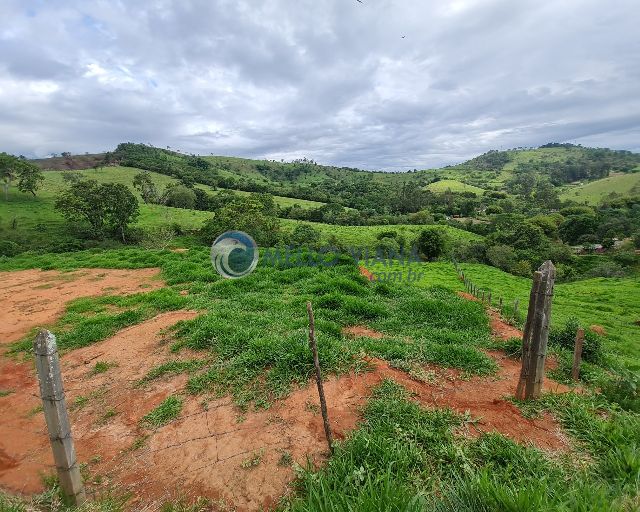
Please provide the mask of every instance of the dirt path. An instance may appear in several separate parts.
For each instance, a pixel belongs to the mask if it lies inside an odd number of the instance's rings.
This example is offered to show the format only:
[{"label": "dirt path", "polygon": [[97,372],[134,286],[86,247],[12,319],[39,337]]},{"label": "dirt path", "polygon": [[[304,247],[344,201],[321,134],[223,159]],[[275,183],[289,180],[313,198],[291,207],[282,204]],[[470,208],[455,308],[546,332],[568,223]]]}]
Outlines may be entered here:
[{"label": "dirt path", "polygon": [[86,269],[70,272],[31,270],[12,272],[0,272],[0,345],[18,340],[35,327],[50,325],[62,314],[66,303],[76,298],[111,294],[127,294],[146,291],[161,287],[165,284],[158,278],[160,270],[155,268],[134,270]]}]

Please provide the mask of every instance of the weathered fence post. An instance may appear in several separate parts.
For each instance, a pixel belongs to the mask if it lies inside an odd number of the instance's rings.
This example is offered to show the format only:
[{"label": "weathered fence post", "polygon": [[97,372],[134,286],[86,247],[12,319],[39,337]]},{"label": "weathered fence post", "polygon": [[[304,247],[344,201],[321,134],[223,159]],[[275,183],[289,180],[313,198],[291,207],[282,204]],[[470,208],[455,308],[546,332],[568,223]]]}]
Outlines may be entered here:
[{"label": "weathered fence post", "polygon": [[484,305],[485,299],[485,292],[486,291],[482,290],[481,300]]},{"label": "weathered fence post", "polygon": [[499,300],[499,308],[500,314],[502,317],[503,311],[503,299],[500,295]]},{"label": "weathered fence post", "polygon": [[521,399],[539,398],[544,377],[544,368],[548,338],[548,334],[555,277],[555,268],[552,262],[547,259],[534,274],[527,317],[524,329],[523,338],[522,365],[520,376],[516,392],[516,398]]},{"label": "weathered fence post", "polygon": [[330,453],[333,453],[333,441],[328,416],[326,401],[323,386],[319,359],[315,337],[315,325],[313,312],[311,302],[307,302],[307,310],[309,318],[309,342],[313,355],[317,386],[318,390],[326,438],[329,447]]},{"label": "weathered fence post", "polygon": [[488,305],[491,306],[492,304],[492,295],[490,290],[489,289],[488,296]]},{"label": "weathered fence post", "polygon": [[576,382],[579,378],[581,359],[583,347],[584,337],[584,329],[578,327],[575,343],[573,364],[572,371],[572,379]]},{"label": "weathered fence post", "polygon": [[55,336],[47,330],[41,330],[33,343],[42,403],[57,473],[63,493],[73,505],[79,505],[87,501],[79,466],[77,460],[67,412],[56,341]]},{"label": "weathered fence post", "polygon": [[519,303],[519,299],[515,299],[514,304],[514,314],[513,312],[514,320],[517,321],[518,321],[519,317],[518,307]]}]

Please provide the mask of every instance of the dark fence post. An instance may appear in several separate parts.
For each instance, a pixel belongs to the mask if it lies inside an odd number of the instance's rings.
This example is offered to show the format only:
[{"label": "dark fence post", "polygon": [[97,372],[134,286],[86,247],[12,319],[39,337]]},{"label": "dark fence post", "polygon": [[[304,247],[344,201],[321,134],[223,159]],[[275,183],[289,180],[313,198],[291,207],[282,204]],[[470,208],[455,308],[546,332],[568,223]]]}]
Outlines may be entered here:
[{"label": "dark fence post", "polygon": [[573,364],[572,369],[572,379],[577,382],[579,378],[581,359],[584,339],[584,329],[578,328],[575,343]]},{"label": "dark fence post", "polygon": [[523,339],[522,366],[515,397],[521,400],[525,399],[538,398],[540,394],[544,377],[544,368],[548,338],[548,334],[555,277],[555,268],[552,262],[547,259],[534,274],[526,323],[524,328]]}]

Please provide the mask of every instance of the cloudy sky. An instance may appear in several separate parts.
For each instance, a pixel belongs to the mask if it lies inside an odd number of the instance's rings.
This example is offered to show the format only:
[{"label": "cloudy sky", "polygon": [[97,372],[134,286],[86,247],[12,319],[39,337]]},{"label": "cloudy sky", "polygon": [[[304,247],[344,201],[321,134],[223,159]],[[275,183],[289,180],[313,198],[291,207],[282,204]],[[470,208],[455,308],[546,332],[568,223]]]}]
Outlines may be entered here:
[{"label": "cloudy sky", "polygon": [[306,156],[323,163],[392,170],[432,167],[457,162],[485,151],[563,141],[640,151],[640,3],[636,0],[518,0],[361,0],[110,0],[0,0],[0,150],[33,157],[62,152],[106,151],[123,141],[142,142],[198,153],[288,159]]}]

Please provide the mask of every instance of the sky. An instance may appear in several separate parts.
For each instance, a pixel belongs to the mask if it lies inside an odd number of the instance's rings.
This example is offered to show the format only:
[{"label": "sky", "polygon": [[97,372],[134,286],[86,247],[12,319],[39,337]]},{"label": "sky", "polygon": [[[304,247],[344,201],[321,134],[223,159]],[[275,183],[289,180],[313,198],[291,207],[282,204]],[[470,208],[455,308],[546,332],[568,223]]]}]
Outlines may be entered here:
[{"label": "sky", "polygon": [[0,0],[0,150],[33,158],[66,151],[78,153],[112,150],[119,142],[140,142],[195,153],[289,160],[306,157],[321,163],[391,171],[437,167],[465,160],[489,150],[563,142],[640,151],[640,3],[636,0],[534,0],[361,0]]}]

